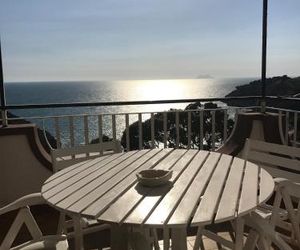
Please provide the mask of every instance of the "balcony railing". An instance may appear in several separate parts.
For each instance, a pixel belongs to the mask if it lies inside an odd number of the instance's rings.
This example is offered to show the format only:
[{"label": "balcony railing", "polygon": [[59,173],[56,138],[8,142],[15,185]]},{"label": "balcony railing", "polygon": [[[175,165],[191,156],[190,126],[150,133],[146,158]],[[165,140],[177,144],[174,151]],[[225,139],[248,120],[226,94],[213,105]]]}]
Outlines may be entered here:
[{"label": "balcony railing", "polygon": [[[91,114],[43,116],[9,118],[8,121],[11,122],[15,120],[26,119],[37,124],[41,129],[49,131],[56,141],[56,145],[50,145],[53,147],[70,147],[81,144],[89,144],[98,137],[101,144],[104,135],[114,140],[122,140],[122,144],[125,150],[160,147],[191,148],[207,149],[214,150],[223,144],[230,135],[234,127],[236,115],[240,112],[249,111],[260,111],[259,105],[253,107],[229,107],[198,109],[180,110],[176,109],[167,111],[151,112],[105,113],[95,113]],[[217,98],[197,99],[175,100],[151,101],[124,102],[106,103],[87,103],[53,104],[9,105],[7,108],[12,110],[21,109],[33,109],[79,107],[134,105],[140,105],[202,102],[225,102],[229,100],[254,100],[259,101],[260,97],[237,97],[235,98]],[[275,112],[285,119],[284,124],[285,129],[281,134],[281,138],[284,143],[289,143],[295,146],[299,144],[298,133],[298,127],[299,111],[284,109],[273,108],[269,107],[268,111]],[[130,130],[130,126],[136,126]]]}]

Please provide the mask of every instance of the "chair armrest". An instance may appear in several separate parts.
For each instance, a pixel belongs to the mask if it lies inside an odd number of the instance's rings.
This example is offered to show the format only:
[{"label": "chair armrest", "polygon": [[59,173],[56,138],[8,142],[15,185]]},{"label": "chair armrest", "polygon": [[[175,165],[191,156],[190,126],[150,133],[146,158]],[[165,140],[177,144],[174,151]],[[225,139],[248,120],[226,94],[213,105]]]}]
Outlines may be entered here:
[{"label": "chair armrest", "polygon": [[31,206],[45,203],[45,201],[41,195],[41,193],[34,193],[22,197],[11,203],[1,208],[0,209],[0,215],[26,206]]},{"label": "chair armrest", "polygon": [[[96,224],[98,225],[94,225],[89,227],[83,228],[82,232],[83,234],[84,235],[85,235],[101,231],[106,230],[111,228],[111,225],[109,224]],[[73,232],[68,232],[67,234],[67,238],[69,239],[75,237],[76,237],[74,230]]]},{"label": "chair armrest", "polygon": [[274,181],[276,185],[277,185],[283,182],[288,181],[290,181],[288,179],[279,177],[275,177],[277,178],[274,178]]}]

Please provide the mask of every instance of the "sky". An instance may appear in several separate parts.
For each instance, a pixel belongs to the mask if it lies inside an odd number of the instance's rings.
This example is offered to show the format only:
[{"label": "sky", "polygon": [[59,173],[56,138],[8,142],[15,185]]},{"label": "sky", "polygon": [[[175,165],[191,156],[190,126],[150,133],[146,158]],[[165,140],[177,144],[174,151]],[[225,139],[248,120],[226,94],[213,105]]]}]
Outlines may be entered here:
[{"label": "sky", "polygon": [[[261,59],[261,40],[262,0],[98,0],[0,0],[0,30],[4,77],[5,82],[13,81],[98,80],[155,79],[195,78],[202,75],[210,75],[215,78],[224,77],[260,77]],[[300,75],[300,0],[269,0],[269,15],[267,76],[283,75],[296,76]]]}]

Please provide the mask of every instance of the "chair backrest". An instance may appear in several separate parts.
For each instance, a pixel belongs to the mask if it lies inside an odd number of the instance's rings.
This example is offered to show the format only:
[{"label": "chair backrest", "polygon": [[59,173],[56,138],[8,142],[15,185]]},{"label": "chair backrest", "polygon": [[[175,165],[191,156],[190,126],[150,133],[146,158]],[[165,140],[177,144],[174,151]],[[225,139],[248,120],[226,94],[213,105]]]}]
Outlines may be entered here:
[{"label": "chair backrest", "polygon": [[300,148],[293,147],[289,146],[276,144],[252,139],[247,139],[245,145],[243,157],[248,160],[253,162],[264,168],[274,177],[285,178],[295,182],[300,182]]},{"label": "chair backrest", "polygon": [[104,155],[109,154],[118,153],[122,151],[121,145],[119,141],[109,141],[105,142],[99,143],[94,144],[82,145],[74,147],[68,148],[52,149],[51,152],[52,163],[53,167],[53,171],[56,172],[64,168],[69,166],[86,160],[95,158]]}]

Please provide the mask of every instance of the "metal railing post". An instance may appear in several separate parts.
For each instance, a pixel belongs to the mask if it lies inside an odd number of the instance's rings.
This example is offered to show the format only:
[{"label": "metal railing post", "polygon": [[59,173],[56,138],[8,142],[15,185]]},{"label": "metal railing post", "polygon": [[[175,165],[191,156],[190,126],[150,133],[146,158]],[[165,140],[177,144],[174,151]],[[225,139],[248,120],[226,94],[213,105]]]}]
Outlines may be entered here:
[{"label": "metal railing post", "polygon": [[2,127],[7,127],[8,125],[7,110],[1,110],[1,117],[2,123]]},{"label": "metal railing post", "polygon": [[264,113],[266,112],[266,70],[267,50],[267,25],[268,5],[268,0],[263,0],[263,8],[262,36],[262,55],[261,74],[261,85],[262,83],[261,95],[262,99],[261,100],[261,112]]},{"label": "metal railing post", "polygon": [[264,113],[266,112],[266,98],[262,98],[260,102],[260,104],[261,112]]},{"label": "metal railing post", "polygon": [[2,126],[5,127],[8,125],[7,112],[6,107],[5,92],[4,85],[3,68],[2,61],[1,44],[1,36],[0,39],[0,83],[1,101],[1,112]]}]

